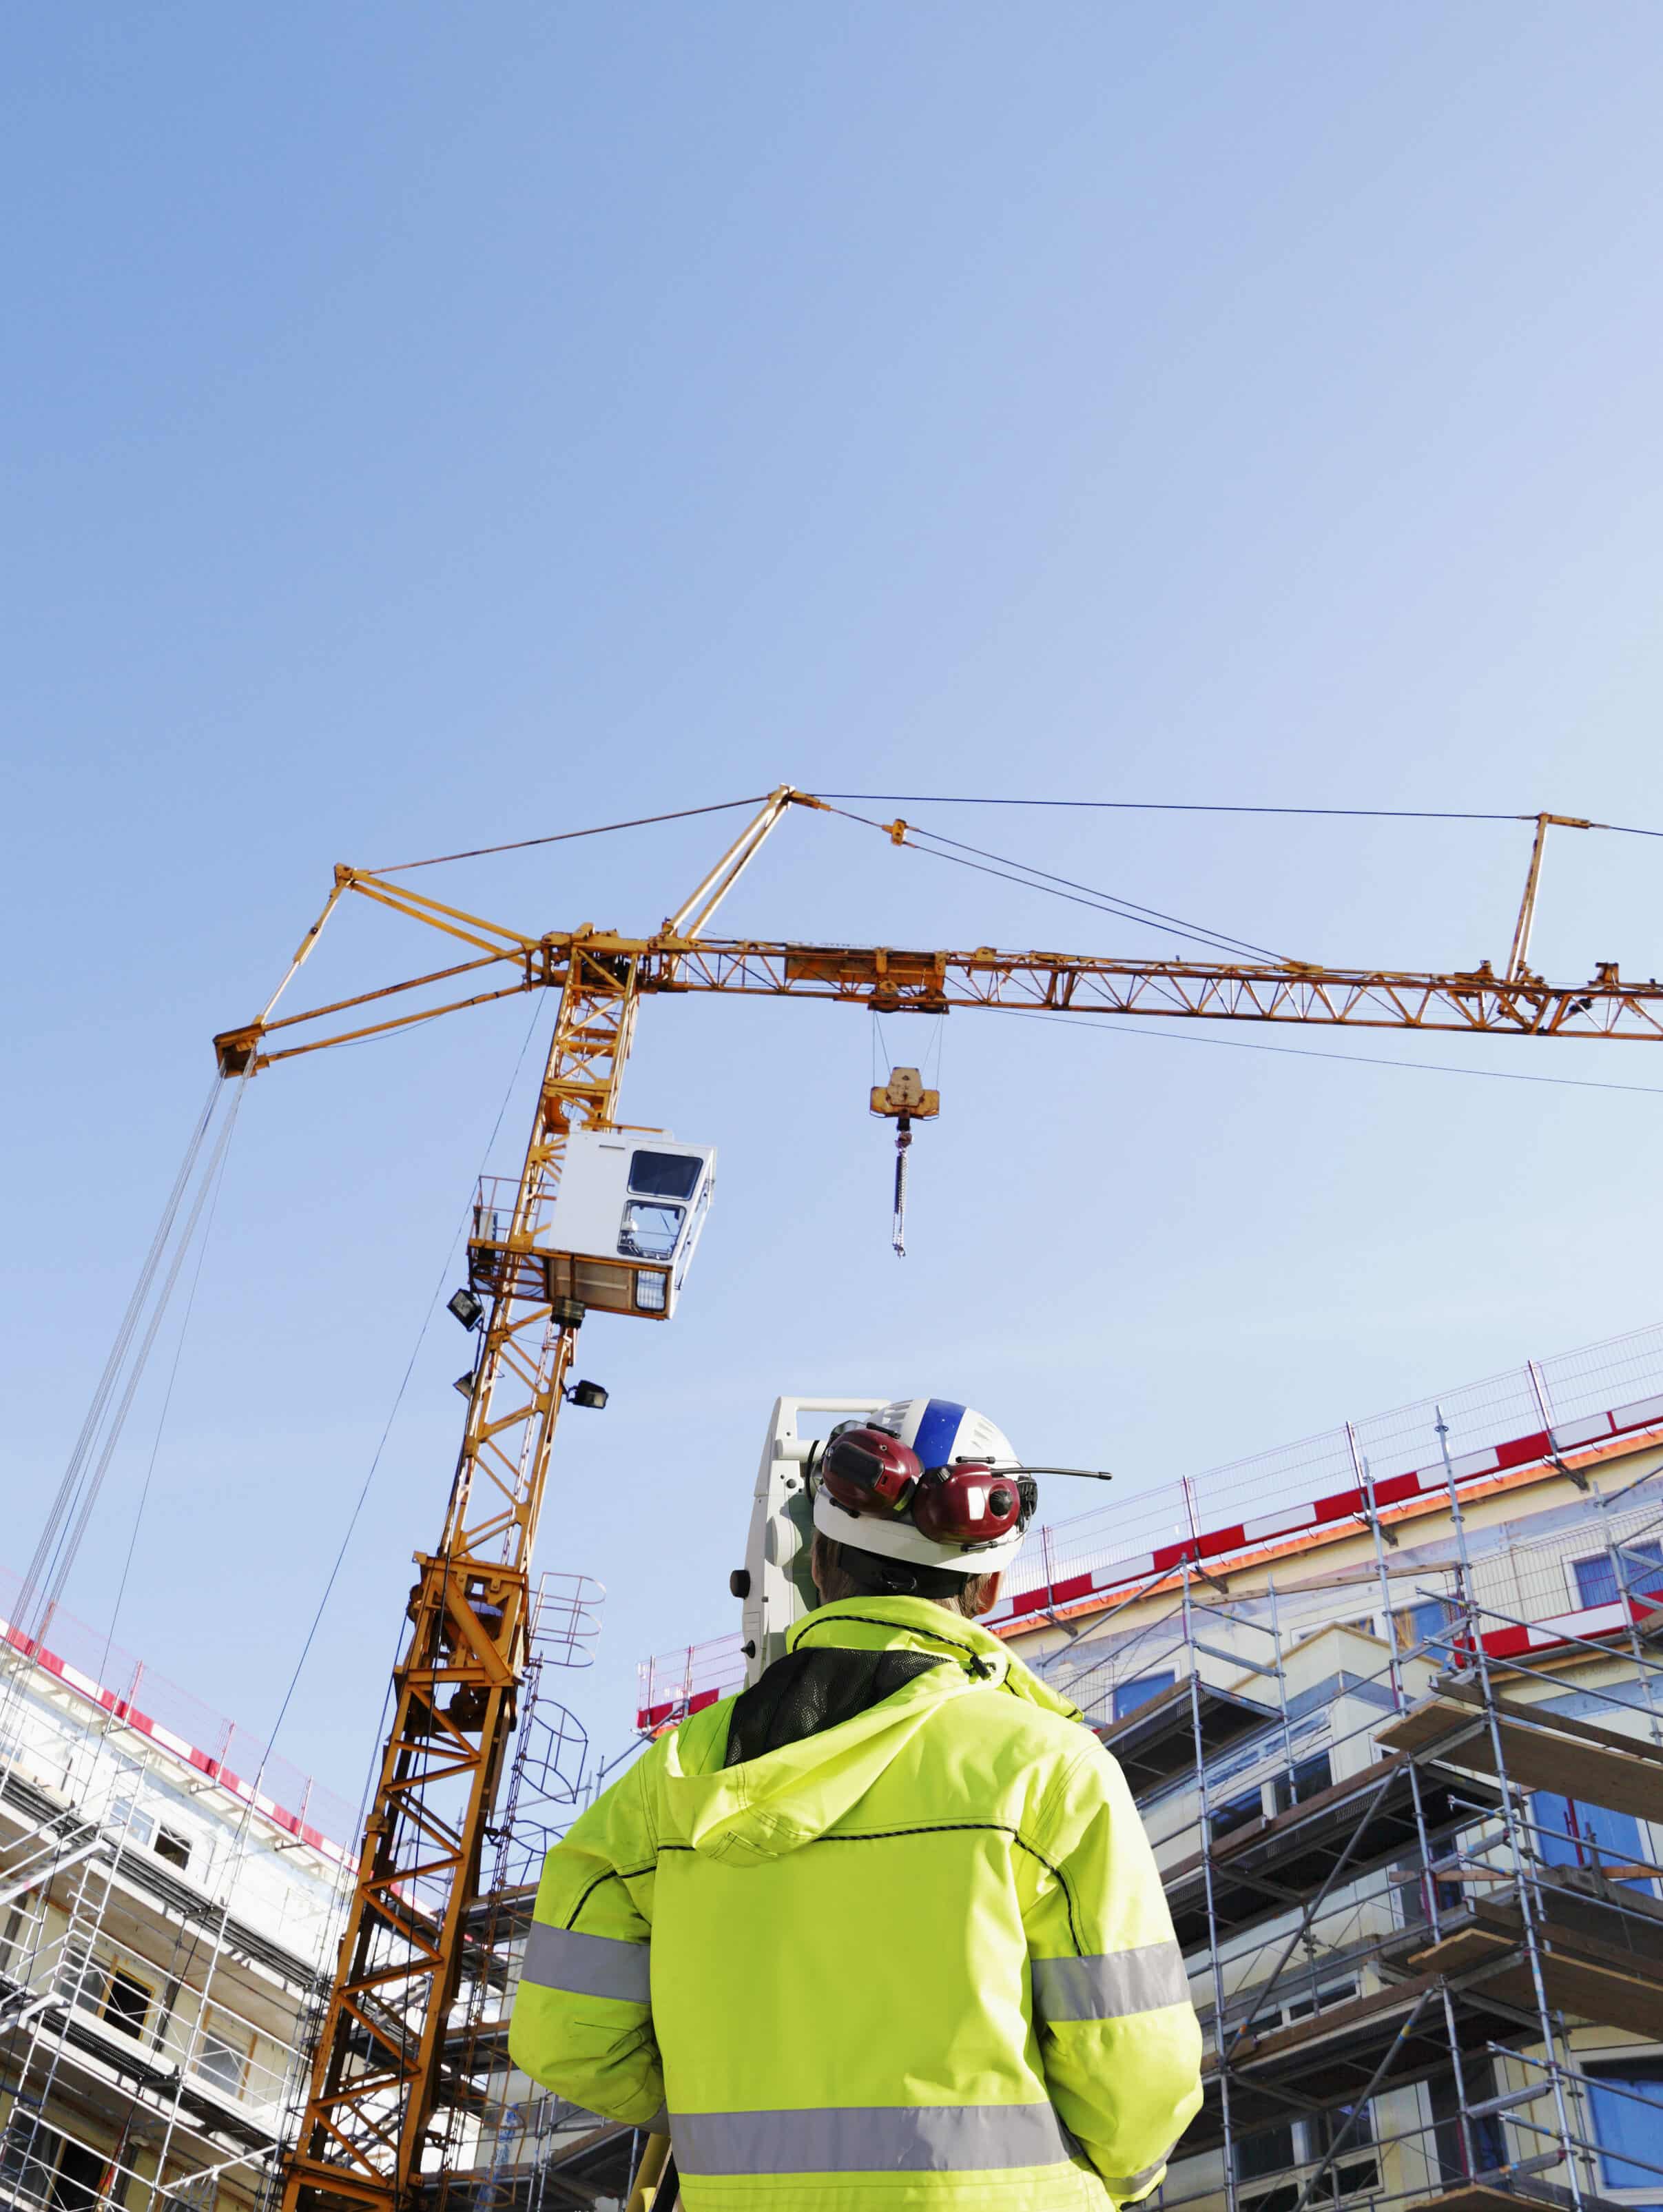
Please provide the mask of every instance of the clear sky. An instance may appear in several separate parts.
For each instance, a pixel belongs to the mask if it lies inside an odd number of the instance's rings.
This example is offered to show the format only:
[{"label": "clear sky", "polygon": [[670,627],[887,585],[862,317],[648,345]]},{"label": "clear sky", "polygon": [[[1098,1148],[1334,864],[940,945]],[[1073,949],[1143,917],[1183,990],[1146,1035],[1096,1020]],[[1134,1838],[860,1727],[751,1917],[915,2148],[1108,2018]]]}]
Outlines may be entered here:
[{"label": "clear sky", "polygon": [[[114,7],[15,15],[4,73],[4,544],[9,1221],[2,1559],[26,1562],[209,1073],[209,1036],[264,1001],[340,860],[372,865],[798,784],[815,789],[1568,812],[1663,828],[1658,114],[1663,17],[1654,5],[895,5]],[[781,1389],[968,1396],[1035,1455],[1113,1465],[1130,1491],[1660,1315],[1653,1231],[1663,1051],[1203,1029],[1099,1035],[965,1013],[940,1031],[943,1119],[916,1143],[912,1256],[888,1252],[889,1136],[865,1114],[873,1040],[864,1012],[782,1003],[649,1006],[625,1110],[720,1148],[719,1204],[676,1327],[592,1326],[582,1363],[614,1395],[562,1433],[541,1557],[609,1584],[604,1656],[580,1703],[598,1737],[622,1741],[643,1651],[725,1629],[763,1421]],[[120,1639],[257,1729],[270,1720],[413,1351],[410,1383],[281,1747],[356,1795],[416,1548],[436,1535],[458,1432],[460,1333],[429,1311],[527,1030],[519,1000],[410,1037],[263,1075],[246,1098],[120,1613]],[[1521,827],[914,807],[951,834],[1306,958],[1441,966],[1504,958],[1528,842]],[[911,944],[1170,950],[1169,939],[805,817],[789,822],[723,917],[736,931]],[[434,872],[420,880],[520,927],[655,926],[721,843],[721,817]],[[1551,855],[1533,957],[1552,976],[1663,969],[1655,842],[1563,832]],[[107,1622],[160,1414],[169,1335],[88,1540],[69,1601]],[[367,912],[347,917],[309,975],[321,994],[401,972],[428,947]],[[1654,1086],[1641,1096],[1419,1072],[1454,1065]],[[1254,1041],[1415,1061],[1415,1071],[1219,1048]],[[526,1063],[489,1160],[511,1167],[529,1114]]]}]

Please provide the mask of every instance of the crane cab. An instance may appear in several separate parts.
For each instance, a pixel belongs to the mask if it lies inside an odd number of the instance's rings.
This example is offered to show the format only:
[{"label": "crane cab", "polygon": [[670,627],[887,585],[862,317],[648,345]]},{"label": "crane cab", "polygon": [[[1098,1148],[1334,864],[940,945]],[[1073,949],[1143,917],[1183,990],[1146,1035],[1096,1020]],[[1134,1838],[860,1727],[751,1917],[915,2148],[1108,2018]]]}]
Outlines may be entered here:
[{"label": "crane cab", "polygon": [[578,1129],[569,1134],[556,1199],[528,1249],[515,1249],[508,1216],[481,1201],[470,1243],[470,1272],[495,1285],[511,1274],[518,1287],[537,1268],[548,1299],[576,1298],[589,1309],[657,1320],[671,1318],[708,1211],[714,1180],[715,1148],[683,1144],[662,1133]]}]

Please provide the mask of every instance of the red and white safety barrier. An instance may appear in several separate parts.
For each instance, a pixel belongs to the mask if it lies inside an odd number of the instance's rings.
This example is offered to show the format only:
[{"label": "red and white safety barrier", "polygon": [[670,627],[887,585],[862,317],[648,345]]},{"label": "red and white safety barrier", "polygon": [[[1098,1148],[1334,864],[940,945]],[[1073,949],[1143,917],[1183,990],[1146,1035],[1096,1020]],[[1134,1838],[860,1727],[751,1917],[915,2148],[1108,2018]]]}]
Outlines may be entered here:
[{"label": "red and white safety barrier", "polygon": [[[1241,1521],[1173,1542],[1148,1553],[1045,1583],[1003,1601],[987,1619],[991,1626],[1162,1578],[1185,1565],[1221,1559],[1309,1529],[1368,1516],[1369,1492],[1358,1486],[1256,1520]],[[1451,1474],[1458,1483],[1545,1461],[1612,1437],[1663,1423],[1663,1395],[1657,1396],[1454,1457],[1448,1470],[1443,1464],[1381,1480],[1373,1486],[1374,1504],[1382,1509],[1413,1498],[1445,1492]]]},{"label": "red and white safety barrier", "polygon": [[33,1643],[9,1624],[0,1624],[0,1632],[10,1646],[31,1657],[41,1669],[197,1771],[239,1801],[251,1805],[267,1820],[338,1864],[351,1864],[351,1855],[292,1812],[256,1790],[252,1784],[51,1651]]}]

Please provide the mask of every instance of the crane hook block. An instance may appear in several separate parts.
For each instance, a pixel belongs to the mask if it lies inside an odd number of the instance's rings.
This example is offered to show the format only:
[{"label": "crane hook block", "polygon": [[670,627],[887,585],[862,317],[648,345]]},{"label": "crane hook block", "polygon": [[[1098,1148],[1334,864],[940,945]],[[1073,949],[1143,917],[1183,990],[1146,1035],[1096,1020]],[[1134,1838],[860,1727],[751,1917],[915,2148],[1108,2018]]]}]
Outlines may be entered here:
[{"label": "crane hook block", "polygon": [[894,1119],[926,1119],[938,1116],[940,1107],[938,1091],[924,1088],[920,1070],[909,1067],[895,1067],[891,1073],[886,1085],[871,1087],[871,1110],[876,1115]]}]

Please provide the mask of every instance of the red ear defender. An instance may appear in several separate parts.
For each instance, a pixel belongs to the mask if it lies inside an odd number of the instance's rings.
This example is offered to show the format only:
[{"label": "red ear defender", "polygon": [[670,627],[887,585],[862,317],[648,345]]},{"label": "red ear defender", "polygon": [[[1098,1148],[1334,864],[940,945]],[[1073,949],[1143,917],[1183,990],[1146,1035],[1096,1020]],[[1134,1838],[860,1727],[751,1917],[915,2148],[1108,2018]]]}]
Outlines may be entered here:
[{"label": "red ear defender", "polygon": [[852,1515],[902,1512],[921,1474],[920,1463],[913,1450],[884,1431],[865,1427],[847,1429],[828,1440],[820,1463],[820,1478],[832,1500]]},{"label": "red ear defender", "polygon": [[980,1463],[962,1463],[930,1471],[922,1480],[912,1501],[912,1520],[921,1534],[936,1541],[967,1546],[992,1542],[1023,1520],[1024,1500],[1017,1476]]}]

